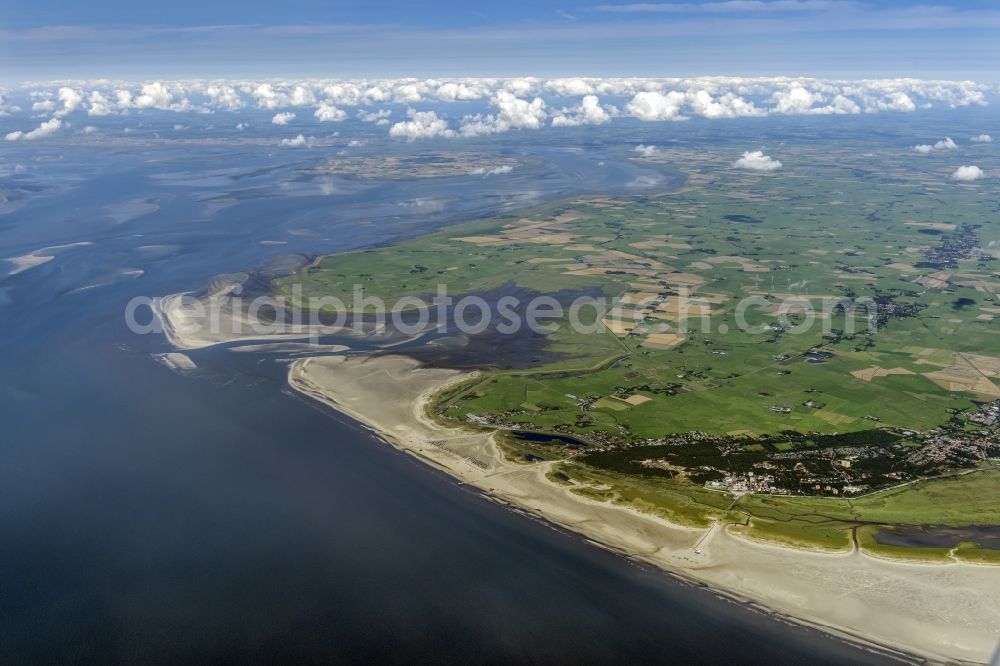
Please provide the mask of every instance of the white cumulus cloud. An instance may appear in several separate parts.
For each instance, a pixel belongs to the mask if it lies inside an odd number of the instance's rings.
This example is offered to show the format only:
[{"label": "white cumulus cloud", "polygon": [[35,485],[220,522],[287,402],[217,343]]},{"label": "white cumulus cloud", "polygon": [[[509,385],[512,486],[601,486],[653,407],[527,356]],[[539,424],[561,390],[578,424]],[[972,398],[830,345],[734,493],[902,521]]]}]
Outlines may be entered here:
[{"label": "white cumulus cloud", "polygon": [[993,140],[992,136],[988,134],[981,134],[972,138],[971,141],[977,143],[991,143]]},{"label": "white cumulus cloud", "polygon": [[433,111],[417,111],[411,108],[406,112],[409,120],[396,123],[390,129],[389,134],[394,137],[403,138],[409,141],[438,137],[449,138],[455,136],[454,130],[450,129],[446,120],[440,117]]},{"label": "white cumulus cloud", "polygon": [[432,94],[437,98],[444,101],[469,101],[481,99],[488,96],[488,88],[473,82],[451,82],[440,85]]},{"label": "white cumulus cloud", "polygon": [[778,160],[764,154],[763,151],[747,151],[737,160],[733,163],[733,167],[741,169],[757,171],[770,172],[774,171],[782,167],[782,163]]},{"label": "white cumulus cloud", "polygon": [[645,145],[641,144],[634,148],[635,152],[639,154],[640,157],[653,157],[659,153],[659,148],[654,145]]},{"label": "white cumulus cloud", "polygon": [[[772,99],[775,103],[774,112],[784,114],[808,115],[849,114],[861,113],[861,108],[857,103],[841,94],[837,94],[830,98],[823,92],[818,92],[809,91],[801,85],[795,85],[786,90],[779,90],[772,94]],[[896,110],[911,110],[902,108]]]},{"label": "white cumulus cloud", "polygon": [[283,112],[276,114],[272,117],[271,122],[276,125],[286,125],[294,119],[295,119],[296,115],[294,112]]},{"label": "white cumulus cloud", "polygon": [[609,122],[618,112],[617,108],[609,105],[603,106],[599,103],[599,98],[595,95],[587,95],[582,98],[580,105],[574,109],[562,109],[551,121],[552,126],[564,126],[597,125]]},{"label": "white cumulus cloud", "polygon": [[6,134],[5,139],[9,141],[26,140],[33,140],[48,137],[63,127],[64,123],[58,118],[53,118],[42,123],[36,128],[27,132],[20,131],[16,131]]},{"label": "white cumulus cloud", "polygon": [[498,109],[496,114],[466,116],[463,120],[460,130],[463,136],[474,136],[501,133],[514,129],[537,129],[541,127],[548,116],[545,103],[540,97],[536,97],[531,101],[518,97],[509,91],[500,91],[491,99],[491,105]]},{"label": "white cumulus cloud", "polygon": [[75,111],[83,100],[83,95],[78,91],[69,87],[61,87],[58,92],[58,99],[62,106],[55,114],[58,117],[67,115]]},{"label": "white cumulus cloud", "polygon": [[933,144],[918,144],[913,147],[914,151],[921,154],[930,154],[931,152],[945,150],[955,150],[958,146],[949,136],[944,139],[938,141]]},{"label": "white cumulus cloud", "polygon": [[359,111],[357,115],[358,119],[365,122],[380,124],[387,124],[392,111],[388,109],[382,109],[372,112]]},{"label": "white cumulus cloud", "polygon": [[205,88],[204,93],[208,100],[209,106],[215,108],[228,111],[236,111],[244,108],[245,102],[241,97],[239,92],[233,85],[221,84],[211,84]]},{"label": "white cumulus cloud", "polygon": [[314,137],[308,137],[308,138],[301,134],[291,139],[287,138],[281,140],[281,145],[291,147],[311,147],[314,141]]},{"label": "white cumulus cloud", "polygon": [[693,113],[710,119],[721,118],[728,118],[765,115],[766,111],[759,109],[751,102],[732,92],[727,92],[715,97],[705,89],[689,90],[685,95],[685,99]]},{"label": "white cumulus cloud", "polygon": [[347,117],[347,113],[333,105],[328,103],[322,103],[316,110],[314,114],[317,119],[321,122],[339,122],[345,120]]},{"label": "white cumulus cloud", "polygon": [[795,86],[788,90],[775,92],[771,97],[775,102],[775,111],[779,113],[789,114],[790,113],[806,113],[810,112],[815,102],[820,97],[800,86]]},{"label": "white cumulus cloud", "polygon": [[886,94],[880,98],[873,99],[865,95],[867,102],[865,110],[869,112],[886,111],[911,113],[917,109],[916,105],[910,96],[906,92],[900,91],[894,91]]},{"label": "white cumulus cloud", "polygon": [[253,88],[251,92],[257,103],[257,106],[264,109],[274,109],[286,104],[289,95],[276,91],[272,85],[268,83],[263,83]]},{"label": "white cumulus cloud", "polygon": [[[133,104],[137,108],[142,109],[147,108],[166,109],[170,108],[173,99],[173,95],[167,87],[161,82],[157,81],[142,86],[140,95],[134,98]],[[129,97],[131,100],[131,93]]]},{"label": "white cumulus cloud", "polygon": [[89,107],[87,111],[88,115],[93,116],[105,116],[113,113],[113,103],[99,91],[93,90],[89,97]]},{"label": "white cumulus cloud", "polygon": [[680,114],[681,108],[685,101],[685,95],[677,91],[671,91],[665,94],[657,91],[638,92],[628,103],[626,108],[629,114],[641,120],[648,121],[678,120],[685,119]]},{"label": "white cumulus cloud", "polygon": [[961,166],[952,173],[951,178],[957,181],[974,181],[984,177],[984,173],[980,167],[972,165],[967,166]]}]

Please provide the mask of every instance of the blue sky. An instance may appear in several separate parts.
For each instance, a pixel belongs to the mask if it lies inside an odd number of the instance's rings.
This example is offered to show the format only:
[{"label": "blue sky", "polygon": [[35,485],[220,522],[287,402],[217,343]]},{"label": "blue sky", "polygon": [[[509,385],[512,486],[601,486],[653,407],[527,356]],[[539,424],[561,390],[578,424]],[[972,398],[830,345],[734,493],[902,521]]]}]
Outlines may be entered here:
[{"label": "blue sky", "polygon": [[68,77],[89,78],[320,76],[339,77],[574,75],[614,76],[785,75],[855,78],[876,77],[958,78],[1000,83],[1000,3],[977,0],[962,2],[855,2],[851,0],[720,0],[713,2],[630,3],[606,0],[584,3],[515,0],[475,4],[464,2],[321,2],[314,0],[255,2],[174,0],[165,4],[127,1],[4,0],[0,20],[0,77],[6,81]]}]

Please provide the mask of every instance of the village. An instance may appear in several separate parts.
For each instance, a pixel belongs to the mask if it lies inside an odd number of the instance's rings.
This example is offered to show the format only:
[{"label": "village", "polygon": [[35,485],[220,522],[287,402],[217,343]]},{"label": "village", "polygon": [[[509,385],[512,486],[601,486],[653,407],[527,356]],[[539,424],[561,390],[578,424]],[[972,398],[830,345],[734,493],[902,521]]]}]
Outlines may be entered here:
[{"label": "village", "polygon": [[[838,434],[784,432],[778,435],[755,437],[720,437],[701,432],[676,433],[655,439],[633,439],[625,432],[614,433],[601,430],[581,436],[568,427],[555,427],[549,439],[544,433],[530,431],[513,420],[517,414],[469,416],[469,423],[529,435],[533,442],[545,442],[551,457],[572,457],[583,462],[624,472],[686,480],[739,496],[747,493],[787,495],[856,496],[917,479],[935,477],[985,464],[1000,464],[1000,400],[978,404],[976,410],[956,414],[950,423],[925,433],[896,429],[880,429]],[[533,454],[527,460],[542,460],[546,457]]]}]

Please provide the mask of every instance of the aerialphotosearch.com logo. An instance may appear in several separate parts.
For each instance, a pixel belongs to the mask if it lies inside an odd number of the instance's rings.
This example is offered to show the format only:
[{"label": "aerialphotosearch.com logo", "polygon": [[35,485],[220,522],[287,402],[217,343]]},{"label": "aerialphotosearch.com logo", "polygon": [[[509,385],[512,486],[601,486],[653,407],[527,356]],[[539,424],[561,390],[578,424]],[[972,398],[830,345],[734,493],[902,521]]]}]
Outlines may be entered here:
[{"label": "aerialphotosearch.com logo", "polygon": [[[232,337],[298,336],[315,340],[325,336],[395,332],[408,337],[432,331],[443,333],[458,331],[470,336],[489,331],[511,336],[525,330],[546,336],[567,325],[576,334],[597,334],[611,332],[621,337],[669,332],[683,335],[693,328],[705,333],[732,333],[731,321],[740,332],[753,335],[779,332],[794,335],[814,332],[819,324],[822,334],[852,335],[862,330],[873,334],[878,326],[878,304],[872,299],[852,299],[842,296],[751,295],[735,301],[702,298],[685,285],[665,286],[655,295],[628,294],[623,297],[577,295],[573,299],[540,293],[524,299],[508,293],[491,302],[479,295],[450,296],[447,283],[438,285],[434,297],[403,296],[391,302],[365,292],[363,284],[354,285],[348,301],[334,295],[304,297],[302,286],[296,283],[288,296],[263,295],[245,299],[240,284],[220,294],[197,297],[186,293],[163,298],[135,297],[127,305],[124,318],[130,330],[138,334],[166,332],[221,340]],[[715,317],[721,318],[717,326],[712,325]]]}]

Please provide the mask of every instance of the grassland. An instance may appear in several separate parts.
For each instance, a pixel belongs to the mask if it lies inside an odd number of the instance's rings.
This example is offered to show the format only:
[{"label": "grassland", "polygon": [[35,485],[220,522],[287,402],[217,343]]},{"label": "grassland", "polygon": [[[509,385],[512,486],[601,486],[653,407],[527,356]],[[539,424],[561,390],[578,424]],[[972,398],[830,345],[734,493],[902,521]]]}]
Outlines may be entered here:
[{"label": "grassland", "polygon": [[[610,297],[690,291],[691,309],[682,344],[673,349],[657,349],[642,332],[622,336],[620,348],[633,353],[628,361],[614,368],[561,382],[517,377],[500,378],[484,396],[462,404],[467,413],[502,413],[540,402],[570,414],[576,409],[565,394],[610,396],[617,387],[679,385],[676,391],[651,394],[652,401],[621,411],[601,402],[592,409],[593,426],[566,425],[583,433],[613,425],[628,426],[637,438],[687,430],[774,432],[781,429],[839,431],[876,427],[863,417],[875,414],[883,424],[926,430],[949,419],[949,409],[966,409],[974,398],[1000,397],[1000,389],[987,380],[975,391],[955,391],[940,371],[954,365],[954,353],[1000,354],[1000,330],[992,322],[1000,280],[990,265],[972,258],[951,272],[944,288],[927,289],[916,282],[923,276],[943,272],[916,268],[925,249],[939,240],[920,221],[947,220],[949,224],[981,224],[989,218],[983,195],[961,191],[928,192],[916,182],[861,182],[831,166],[811,178],[708,173],[711,183],[667,196],[583,199],[529,211],[523,215],[467,224],[388,248],[323,258],[300,274],[279,282],[278,291],[291,295],[290,284],[301,283],[305,295],[335,295],[353,309],[353,285],[390,303],[405,296],[429,299],[443,283],[455,294],[485,292],[509,284],[542,293],[564,290],[599,290]],[[747,311],[748,324],[764,326],[779,321],[778,304],[792,295],[821,313],[824,298],[847,296],[862,299],[881,293],[895,293],[897,303],[920,303],[920,316],[889,321],[874,337],[858,333],[833,342],[823,334],[831,329],[864,328],[862,315],[820,314],[807,333],[774,332],[742,334],[736,315],[739,299],[756,296],[763,304]],[[549,343],[574,358],[606,356],[612,333],[580,335],[565,331]],[[670,314],[670,295],[658,297],[667,306],[652,308],[644,324],[679,329],[681,322]],[[836,354],[823,364],[804,365],[801,355],[818,345]],[[822,394],[823,410],[801,409],[809,388]],[[1000,230],[986,224],[978,230],[982,247],[1000,239]],[[860,378],[872,367],[910,373]],[[611,320],[634,320],[634,309],[625,304]],[[552,422],[557,414],[548,411],[521,419]],[[777,415],[766,408],[774,403],[793,407],[788,415]],[[791,327],[808,316],[792,313],[782,319]]]},{"label": "grassland", "polygon": [[[498,427],[573,434],[591,442],[630,445],[695,431],[718,437],[762,437],[784,432],[839,433],[884,428],[928,433],[984,401],[1000,399],[1000,327],[1000,270],[986,249],[1000,244],[994,185],[959,186],[908,164],[912,156],[888,155],[877,169],[852,144],[805,148],[785,159],[811,166],[772,174],[740,172],[713,155],[664,151],[657,158],[688,166],[690,185],[680,192],[647,196],[581,197],[508,216],[455,226],[394,246],[318,259],[302,272],[275,282],[275,291],[289,298],[338,297],[352,312],[369,312],[371,303],[356,302],[354,285],[390,304],[406,296],[428,302],[443,283],[452,295],[492,293],[512,286],[538,295],[557,292],[599,294],[619,299],[591,333],[572,329],[565,316],[544,342],[549,361],[531,369],[494,368],[439,402],[441,417]],[[860,547],[873,552],[892,553],[872,536],[879,526],[1000,524],[998,475],[990,470],[948,479],[915,483],[853,499],[746,494],[740,497],[684,480],[630,475],[593,467],[566,451],[507,441],[513,456],[564,457],[563,474],[576,492],[657,512],[683,524],[704,525],[721,519],[748,536],[824,548]],[[943,242],[972,238],[976,247],[943,265],[927,260]],[[836,300],[876,302],[884,315],[872,332],[865,310],[840,311]],[[967,545],[924,556],[991,559],[994,554]],[[582,310],[583,323],[597,324],[597,316]],[[777,453],[793,448],[792,443],[777,442]]]},{"label": "grassland", "polygon": [[[574,491],[584,496],[620,504],[659,515],[679,524],[703,528],[717,521],[729,526],[730,531],[752,538],[823,550],[844,550],[852,547],[852,540],[865,552],[899,559],[942,560],[957,559],[1000,564],[1000,551],[978,548],[969,543],[939,548],[904,548],[878,543],[874,535],[881,529],[920,524],[939,526],[998,525],[1000,521],[1000,469],[988,467],[969,473],[941,479],[925,480],[858,498],[844,499],[748,494],[738,498],[689,483],[618,474],[568,459],[551,478],[556,481],[573,486]],[[540,446],[535,452],[539,455],[552,454]]]}]

